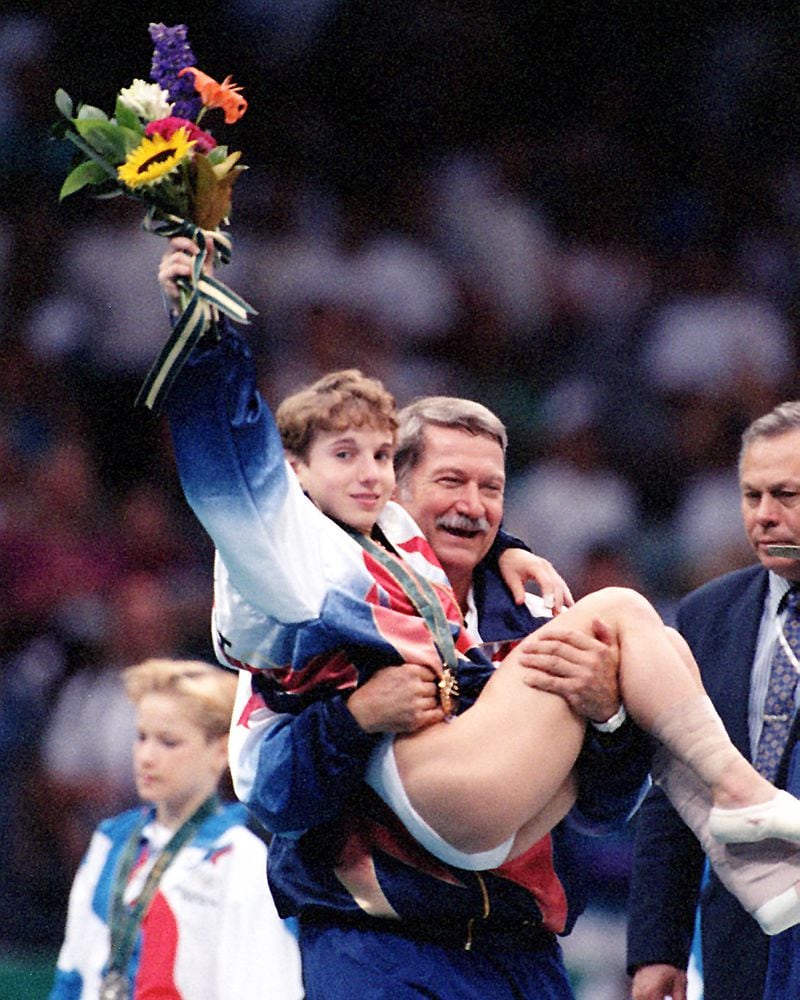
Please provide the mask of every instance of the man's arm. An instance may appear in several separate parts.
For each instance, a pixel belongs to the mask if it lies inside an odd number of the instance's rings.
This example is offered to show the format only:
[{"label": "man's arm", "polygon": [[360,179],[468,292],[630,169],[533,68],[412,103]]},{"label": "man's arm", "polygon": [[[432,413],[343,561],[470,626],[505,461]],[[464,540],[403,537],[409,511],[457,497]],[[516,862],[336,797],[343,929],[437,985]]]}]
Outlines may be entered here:
[{"label": "man's arm", "polygon": [[328,700],[313,703],[296,715],[272,713],[252,689],[250,675],[242,671],[234,716],[237,721],[231,736],[231,769],[237,794],[272,833],[295,836],[338,816],[343,804],[361,785],[370,755],[382,732],[411,732],[444,718],[437,699],[436,675],[427,667],[415,663],[382,668],[348,697],[339,694]]},{"label": "man's arm", "polygon": [[533,553],[512,536],[500,531],[490,552],[497,557],[498,566],[504,582],[509,589],[517,605],[523,604],[526,597],[525,583],[534,582],[539,589],[544,607],[556,615],[566,607],[574,604],[574,599],[568,586],[552,564],[544,558]]}]

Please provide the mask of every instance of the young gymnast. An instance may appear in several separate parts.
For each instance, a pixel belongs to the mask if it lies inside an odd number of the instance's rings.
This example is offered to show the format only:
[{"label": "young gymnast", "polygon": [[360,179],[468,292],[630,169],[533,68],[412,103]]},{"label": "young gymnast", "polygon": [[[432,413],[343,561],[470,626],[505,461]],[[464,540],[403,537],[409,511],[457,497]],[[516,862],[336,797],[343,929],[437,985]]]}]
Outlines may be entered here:
[{"label": "young gymnast", "polygon": [[[332,374],[284,404],[277,412],[280,434],[255,386],[248,350],[233,331],[223,331],[221,340],[200,349],[188,363],[193,375],[178,380],[168,404],[185,495],[217,546],[214,626],[221,658],[259,674],[258,692],[273,712],[296,712],[311,700],[353,686],[380,667],[405,661],[427,665],[453,694],[448,673],[457,675],[462,710],[449,721],[385,742],[371,764],[369,781],[423,845],[448,863],[467,868],[491,868],[525,851],[566,813],[576,797],[572,768],[582,746],[584,724],[562,699],[526,685],[526,639],[494,671],[463,630],[458,606],[429,547],[403,510],[389,500],[393,489],[394,401],[379,384],[352,371]],[[770,934],[800,920],[798,851],[789,842],[800,841],[800,802],[766,782],[734,748],[704,692],[690,651],[641,595],[615,587],[588,596],[560,615],[558,623],[589,631],[598,617],[612,630],[627,713],[659,741],[657,773],[724,880]],[[754,842],[766,838],[782,838],[781,864],[760,865],[756,848],[746,866],[731,860],[725,842]],[[191,248],[174,239],[159,271],[163,289],[173,297],[175,279],[187,273]]]},{"label": "young gymnast", "polygon": [[263,875],[268,853],[263,840],[247,827],[248,815],[241,803],[222,803],[216,793],[226,766],[228,727],[237,682],[228,671],[204,662],[153,658],[123,671],[125,690],[136,709],[137,737],[132,750],[137,791],[146,805],[105,820],[98,827],[75,878],[70,897],[65,938],[58,959],[50,1000],[77,1000],[81,997],[121,1000],[127,997],[180,997],[186,1000],[222,1000],[233,996],[245,1000],[299,1000],[303,995],[297,941],[278,914]]}]

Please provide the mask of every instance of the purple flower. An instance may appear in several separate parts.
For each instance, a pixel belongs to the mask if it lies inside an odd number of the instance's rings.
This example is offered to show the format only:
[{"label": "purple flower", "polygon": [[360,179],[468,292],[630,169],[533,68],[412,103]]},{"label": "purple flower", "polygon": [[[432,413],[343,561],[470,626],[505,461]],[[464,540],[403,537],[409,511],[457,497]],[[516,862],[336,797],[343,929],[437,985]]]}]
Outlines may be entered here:
[{"label": "purple flower", "polygon": [[187,67],[195,66],[196,60],[187,40],[187,26],[182,24],[168,27],[163,24],[150,23],[148,31],[154,44],[154,50],[150,78],[169,92],[170,100],[174,102],[173,115],[194,121],[199,113],[202,106],[200,98],[195,92],[192,74],[178,75],[179,71]]}]

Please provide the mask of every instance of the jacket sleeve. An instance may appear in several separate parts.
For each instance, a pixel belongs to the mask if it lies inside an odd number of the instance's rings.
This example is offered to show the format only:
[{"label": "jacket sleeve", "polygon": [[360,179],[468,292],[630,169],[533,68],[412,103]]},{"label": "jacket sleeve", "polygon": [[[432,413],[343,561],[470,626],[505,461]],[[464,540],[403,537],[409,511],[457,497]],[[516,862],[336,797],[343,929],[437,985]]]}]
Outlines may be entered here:
[{"label": "jacket sleeve", "polygon": [[175,459],[185,497],[214,543],[232,588],[261,614],[283,623],[302,622],[317,616],[330,586],[321,568],[332,545],[344,561],[340,575],[357,572],[362,558],[358,546],[305,496],[295,476],[290,473],[280,436],[271,412],[259,391],[250,348],[235,330],[223,324],[219,341],[205,340],[190,354],[166,401],[174,445]]},{"label": "jacket sleeve", "polygon": [[99,882],[104,878],[110,878],[110,873],[106,871],[110,842],[104,834],[96,829],[75,876],[70,891],[64,939],[59,953],[49,1000],[78,1000],[98,982],[102,967],[108,956],[108,930],[104,916],[99,913],[96,896]]},{"label": "jacket sleeve", "polygon": [[628,905],[627,962],[629,975],[642,965],[662,963],[685,969],[688,964],[705,857],[698,841],[674,810],[659,787],[653,787],[638,814],[635,836],[633,863]]},{"label": "jacket sleeve", "polygon": [[310,705],[297,716],[285,715],[269,730],[260,749],[256,784],[257,796],[250,804],[255,814],[268,829],[284,835],[301,834],[310,828],[332,820],[340,814],[343,805],[362,784],[369,756],[378,738],[360,729],[342,697],[338,696],[330,701]]},{"label": "jacket sleeve", "polygon": [[308,705],[297,714],[275,713],[257,695],[258,681],[243,671],[240,676],[229,747],[231,771],[237,796],[271,833],[297,837],[309,829],[331,820],[340,814],[343,804],[361,785],[371,751],[381,736],[363,732],[347,707],[345,697],[340,695]]},{"label": "jacket sleeve", "polygon": [[223,896],[220,902],[219,924],[213,947],[216,963],[216,978],[211,992],[214,997],[231,997],[237,1000],[301,1000],[303,993],[298,943],[289,925],[278,916],[266,879],[267,849],[257,836],[243,827],[231,830],[232,848],[221,862],[226,864]]},{"label": "jacket sleeve", "polygon": [[516,548],[531,552],[530,547],[523,541],[507,532],[501,527],[497,533],[491,547],[484,558],[491,563],[496,565],[498,559],[507,549]]},{"label": "jacket sleeve", "polygon": [[652,755],[652,745],[649,737],[629,717],[614,733],[604,734],[589,726],[576,767],[578,778],[578,798],[566,821],[583,833],[596,836],[607,835],[624,826],[639,808],[650,786],[649,773]]}]

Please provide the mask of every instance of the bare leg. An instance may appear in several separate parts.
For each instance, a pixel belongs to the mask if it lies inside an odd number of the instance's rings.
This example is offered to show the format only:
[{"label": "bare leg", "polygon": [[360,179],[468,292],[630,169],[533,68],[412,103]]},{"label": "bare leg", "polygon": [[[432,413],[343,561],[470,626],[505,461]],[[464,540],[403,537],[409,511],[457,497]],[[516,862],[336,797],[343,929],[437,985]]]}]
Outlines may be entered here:
[{"label": "bare leg", "polygon": [[[615,633],[619,647],[620,679],[622,698],[628,712],[643,729],[653,734],[680,760],[689,765],[710,788],[715,805],[727,808],[770,801],[775,795],[775,788],[758,773],[733,746],[703,688],[697,666],[685,641],[676,633],[665,626],[655,610],[641,595],[623,588],[607,588],[583,599],[558,618],[560,627],[572,619],[581,630],[591,626],[586,616],[602,618]],[[547,623],[536,634],[544,637],[550,627]]]},{"label": "bare leg", "polygon": [[562,786],[553,796],[550,801],[538,814],[528,821],[518,830],[508,854],[507,860],[511,860],[523,854],[553,829],[567,814],[575,803],[577,795],[577,782],[574,772],[571,772]]},{"label": "bare leg", "polygon": [[[531,689],[524,683],[525,639],[497,670],[472,708],[449,724],[435,726],[395,740],[397,768],[410,800],[425,819],[445,840],[464,851],[487,851],[533,821],[562,786],[580,750],[585,728],[561,698]],[[647,601],[635,592],[620,588],[609,588],[588,596],[559,616],[558,626],[544,625],[536,634],[544,637],[550,628],[568,624],[581,631],[591,630],[594,619],[600,616],[614,633],[619,656],[622,697],[630,715],[646,730],[654,733],[675,757],[692,768],[711,791],[714,804],[725,807],[768,802],[776,796],[775,788],[755,771],[734,748],[703,690],[694,661]],[[800,825],[791,838],[800,839]]]},{"label": "bare leg", "polygon": [[[487,851],[513,835],[541,813],[562,789],[579,754],[586,727],[561,697],[529,688],[524,682],[524,668],[513,652],[494,673],[473,707],[447,724],[434,725],[417,733],[397,737],[394,746],[397,765],[405,790],[418,812],[445,840],[465,852]],[[561,796],[558,803],[562,815],[572,805]]]}]

